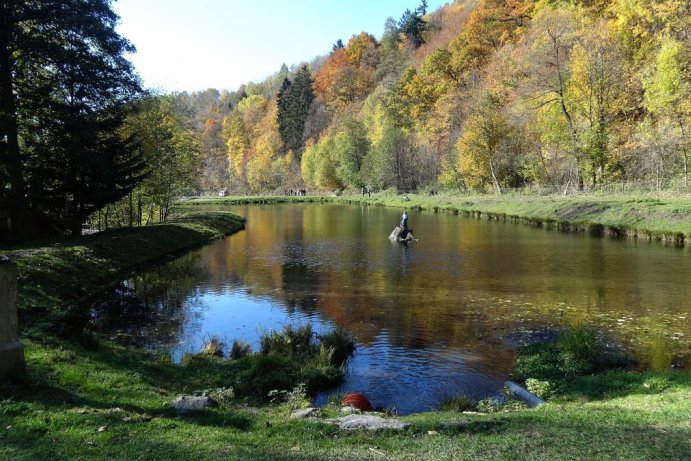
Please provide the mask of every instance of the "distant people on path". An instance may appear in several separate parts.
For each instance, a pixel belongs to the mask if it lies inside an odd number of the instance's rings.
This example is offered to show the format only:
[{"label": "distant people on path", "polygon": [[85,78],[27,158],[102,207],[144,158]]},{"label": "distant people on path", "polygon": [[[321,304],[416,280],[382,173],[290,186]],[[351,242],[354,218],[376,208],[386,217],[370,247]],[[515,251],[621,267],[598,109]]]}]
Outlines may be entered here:
[{"label": "distant people on path", "polygon": [[284,195],[289,196],[305,196],[308,194],[307,193],[306,189],[302,189],[296,190],[291,189],[289,190],[284,190]]}]

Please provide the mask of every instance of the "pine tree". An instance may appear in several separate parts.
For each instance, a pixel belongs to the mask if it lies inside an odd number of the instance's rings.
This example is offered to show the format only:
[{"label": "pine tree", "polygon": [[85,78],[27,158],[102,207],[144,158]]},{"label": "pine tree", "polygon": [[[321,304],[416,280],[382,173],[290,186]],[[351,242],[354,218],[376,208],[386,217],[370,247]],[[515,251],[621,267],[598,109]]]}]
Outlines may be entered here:
[{"label": "pine tree", "polygon": [[424,34],[427,29],[427,24],[423,17],[426,13],[427,5],[427,0],[422,0],[422,1],[419,7],[413,11],[407,9],[399,20],[398,25],[399,30],[406,38],[410,46],[414,48],[418,48],[425,43]]},{"label": "pine tree", "polygon": [[286,152],[291,150],[298,155],[299,161],[299,154],[303,148],[303,134],[310,106],[314,98],[311,74],[306,65],[303,65],[297,72],[292,82],[287,78],[285,78],[278,93],[277,100],[278,110],[277,115],[277,119],[279,127],[279,132],[284,143]]},{"label": "pine tree", "polygon": [[49,227],[79,233],[82,220],[91,212],[126,195],[140,178],[143,166],[137,157],[136,145],[121,139],[118,132],[128,106],[142,91],[130,63],[122,55],[135,49],[114,31],[118,17],[111,9],[109,0],[73,0],[30,2],[19,0],[2,0],[0,4],[0,182],[0,216],[3,208],[8,218],[2,238],[10,240],[26,239]]}]

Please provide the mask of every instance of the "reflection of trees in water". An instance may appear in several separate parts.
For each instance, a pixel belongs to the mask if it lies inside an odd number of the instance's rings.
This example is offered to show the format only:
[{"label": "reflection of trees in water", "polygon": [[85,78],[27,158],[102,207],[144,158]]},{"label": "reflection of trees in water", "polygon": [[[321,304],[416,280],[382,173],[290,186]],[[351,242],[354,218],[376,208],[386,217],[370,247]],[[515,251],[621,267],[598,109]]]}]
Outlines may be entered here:
[{"label": "reflection of trees in water", "polygon": [[210,276],[207,267],[200,259],[198,252],[194,252],[122,282],[115,288],[107,292],[92,305],[92,324],[97,330],[111,334],[126,343],[141,345],[161,345],[177,343],[185,325],[195,321],[191,313],[198,311],[200,306],[199,294],[197,289]]},{"label": "reflection of trees in water", "polygon": [[[97,310],[96,322],[114,324],[107,331],[121,330],[137,337],[166,342],[175,341],[193,311],[186,297],[196,298],[196,283],[217,294],[241,289],[256,298],[273,299],[291,314],[319,315],[355,334],[362,345],[385,339],[392,346],[418,350],[440,346],[473,352],[486,361],[499,361],[501,336],[513,329],[592,323],[613,316],[635,316],[634,327],[646,326],[642,319],[655,319],[654,309],[666,310],[675,331],[688,331],[689,316],[674,320],[686,311],[684,302],[691,294],[690,285],[681,283],[691,266],[680,261],[677,253],[663,248],[640,251],[616,243],[579,236],[563,236],[519,226],[432,215],[413,215],[421,242],[405,246],[391,244],[386,238],[399,218],[397,210],[315,205],[311,206],[249,207],[241,213],[249,219],[247,230],[133,279],[118,288],[120,292]],[[635,330],[643,349],[660,341],[645,329]],[[679,267],[679,274],[650,270],[651,265],[664,262],[666,267]],[[674,344],[660,352],[660,356],[680,348]],[[574,309],[565,310],[563,300]]]}]

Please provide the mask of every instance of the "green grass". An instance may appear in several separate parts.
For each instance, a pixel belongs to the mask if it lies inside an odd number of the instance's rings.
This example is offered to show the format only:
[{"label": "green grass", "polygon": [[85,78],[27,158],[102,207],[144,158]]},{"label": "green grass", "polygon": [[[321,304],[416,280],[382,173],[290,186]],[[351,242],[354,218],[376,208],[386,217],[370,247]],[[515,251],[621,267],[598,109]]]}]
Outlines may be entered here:
[{"label": "green grass", "polygon": [[166,224],[136,228],[115,229],[77,238],[70,238],[38,243],[1,251],[17,264],[19,276],[18,306],[25,326],[64,330],[72,328],[78,330],[83,319],[79,318],[81,313],[70,307],[130,273],[147,265],[173,257],[244,228],[244,220],[236,215],[225,212],[188,213]]},{"label": "green grass", "polygon": [[177,417],[170,403],[177,394],[227,387],[234,362],[201,355],[175,366],[166,358],[105,343],[94,351],[66,341],[53,340],[43,343],[27,341],[28,376],[26,383],[0,388],[0,459],[17,460],[125,460],[306,459],[310,460],[405,459],[427,460],[460,459],[608,459],[683,460],[691,450],[691,381],[686,373],[632,373],[617,371],[575,378],[560,396],[547,405],[533,410],[523,409],[486,414],[472,414],[449,411],[424,413],[403,417],[413,425],[403,432],[384,431],[376,432],[339,430],[320,421],[338,415],[336,406],[325,408],[323,417],[312,421],[291,421],[287,405],[266,405],[251,408],[236,399],[192,417]]},{"label": "green grass", "polygon": [[459,214],[490,219],[515,221],[541,227],[547,227],[566,232],[583,232],[598,236],[607,236],[617,238],[627,237],[652,241],[659,241],[679,246],[689,245],[691,241],[691,196],[687,194],[673,195],[609,195],[591,194],[572,196],[548,195],[436,195],[432,196],[415,194],[395,195],[383,193],[365,197],[359,195],[288,197],[284,196],[218,197],[191,199],[179,202],[175,205],[182,209],[193,209],[197,206],[315,202],[328,202],[361,204],[423,210],[433,212]]}]

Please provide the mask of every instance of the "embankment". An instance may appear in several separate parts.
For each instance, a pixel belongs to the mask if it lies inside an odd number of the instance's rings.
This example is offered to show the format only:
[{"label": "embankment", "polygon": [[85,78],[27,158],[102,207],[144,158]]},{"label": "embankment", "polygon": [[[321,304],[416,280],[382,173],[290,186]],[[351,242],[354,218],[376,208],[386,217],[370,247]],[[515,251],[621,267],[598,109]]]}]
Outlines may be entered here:
[{"label": "embankment", "polygon": [[208,213],[187,213],[169,223],[152,226],[109,230],[85,236],[32,244],[0,252],[8,257],[17,264],[19,275],[18,307],[26,326],[38,321],[52,328],[56,318],[63,316],[68,308],[130,273],[144,266],[179,255],[189,250],[236,232],[244,228],[244,218],[225,212]]},{"label": "embankment", "polygon": [[394,207],[441,213],[450,213],[473,217],[521,223],[568,232],[584,232],[596,236],[606,236],[616,238],[632,238],[648,241],[661,242],[681,247],[688,246],[691,241],[691,195],[672,196],[584,195],[575,196],[483,195],[396,195],[376,194],[371,196],[347,195],[336,197],[309,196],[305,197],[267,196],[193,199],[179,202],[178,206],[186,208],[202,205],[210,206],[228,204],[261,204],[303,202],[331,202]]}]

